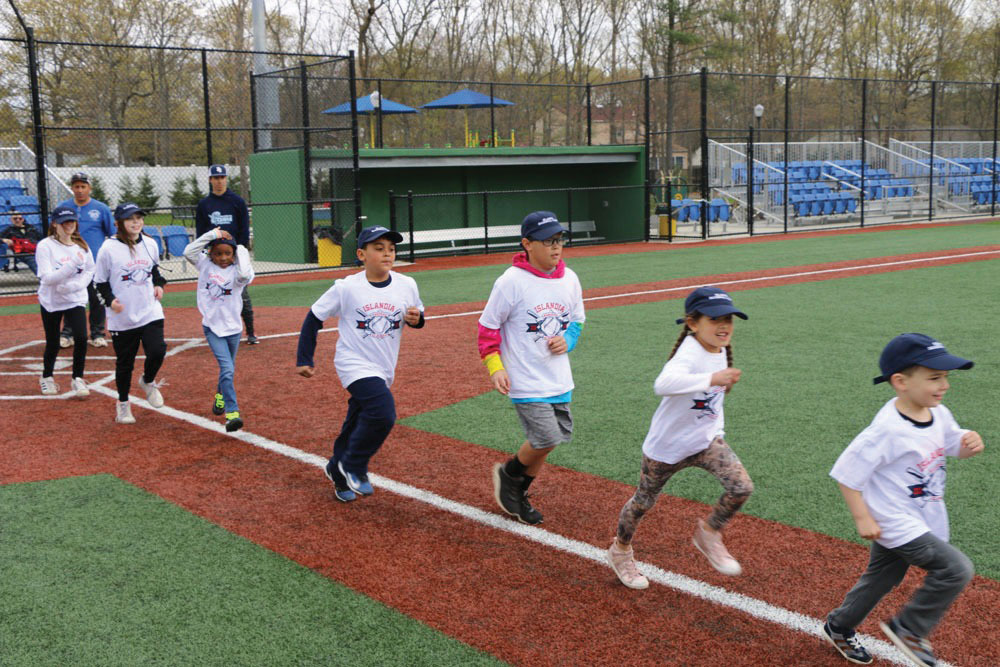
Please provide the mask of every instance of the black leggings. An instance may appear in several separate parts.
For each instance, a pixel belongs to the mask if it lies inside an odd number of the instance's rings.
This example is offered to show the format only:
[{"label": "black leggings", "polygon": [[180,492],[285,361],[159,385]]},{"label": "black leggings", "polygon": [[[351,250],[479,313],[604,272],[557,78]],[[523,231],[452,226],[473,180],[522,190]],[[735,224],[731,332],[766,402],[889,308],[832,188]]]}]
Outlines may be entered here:
[{"label": "black leggings", "polygon": [[167,348],[164,339],[164,319],[159,319],[137,328],[123,331],[112,331],[112,343],[117,356],[115,376],[119,402],[128,402],[133,369],[140,342],[146,355],[142,380],[148,384],[153,381],[164,360]]},{"label": "black leggings", "polygon": [[40,306],[42,322],[45,334],[46,344],[43,356],[43,377],[52,377],[55,363],[60,347],[60,323],[65,317],[65,323],[72,328],[74,342],[72,378],[83,378],[87,350],[86,325],[86,310],[82,305],[65,310],[51,312]]}]

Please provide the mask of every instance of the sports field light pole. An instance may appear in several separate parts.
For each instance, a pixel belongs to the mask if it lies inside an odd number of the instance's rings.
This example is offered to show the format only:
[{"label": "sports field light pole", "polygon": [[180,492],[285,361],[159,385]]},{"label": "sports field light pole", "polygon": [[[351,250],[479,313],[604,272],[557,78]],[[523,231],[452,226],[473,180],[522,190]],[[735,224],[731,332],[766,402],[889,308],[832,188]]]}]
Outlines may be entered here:
[{"label": "sports field light pole", "polygon": [[[748,166],[748,187],[747,191],[748,211],[747,220],[748,234],[753,236],[753,222],[755,214],[755,209],[753,201],[754,187],[754,175],[755,171],[754,158],[754,126],[750,124],[748,135],[748,148],[747,152]],[[756,125],[759,133],[764,108],[763,104],[756,104],[753,109],[753,113],[756,119]]]}]

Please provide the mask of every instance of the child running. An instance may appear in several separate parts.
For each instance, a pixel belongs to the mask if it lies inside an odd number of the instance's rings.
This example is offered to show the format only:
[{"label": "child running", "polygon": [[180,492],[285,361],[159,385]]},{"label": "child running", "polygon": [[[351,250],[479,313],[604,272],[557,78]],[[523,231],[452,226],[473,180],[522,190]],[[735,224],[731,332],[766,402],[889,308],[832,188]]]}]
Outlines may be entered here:
[{"label": "child running", "polygon": [[382,226],[372,226],[362,230],[357,239],[357,257],[364,266],[364,270],[336,282],[313,304],[302,325],[297,352],[297,372],[308,379],[315,374],[313,358],[318,332],[329,317],[338,316],[339,337],[336,346],[335,367],[342,385],[350,394],[347,413],[325,471],[335,488],[335,497],[342,502],[354,501],[358,495],[370,495],[375,491],[368,477],[369,462],[380,448],[394,425],[396,415],[393,395],[389,388],[393,382],[404,323],[416,329],[424,326],[424,310],[416,283],[411,277],[391,271],[395,258],[395,244],[402,241],[401,235]]},{"label": "child running", "polygon": [[41,393],[47,395],[58,394],[59,388],[53,377],[55,361],[60,348],[60,329],[62,320],[71,326],[74,333],[74,345],[71,387],[77,397],[89,396],[89,390],[83,376],[87,349],[86,320],[87,288],[94,276],[95,264],[89,248],[78,232],[77,211],[68,207],[57,207],[50,215],[49,235],[38,243],[35,256],[39,281],[38,296],[46,342],[43,358],[43,371],[40,379]]},{"label": "child running", "polygon": [[568,354],[577,344],[585,318],[581,286],[576,274],[566,266],[562,258],[566,230],[551,211],[536,211],[525,216],[521,228],[521,252],[514,256],[512,265],[496,280],[478,326],[478,347],[494,388],[511,399],[526,435],[526,440],[510,460],[493,466],[494,499],[503,511],[523,523],[534,525],[543,522],[542,514],[530,504],[527,491],[555,446],[570,441],[573,429],[570,403],[574,387]]},{"label": "child running", "polygon": [[164,335],[164,313],[160,301],[166,281],[158,271],[158,247],[153,239],[142,234],[145,212],[134,203],[122,203],[114,211],[117,233],[103,243],[97,255],[95,283],[107,311],[107,322],[116,356],[115,378],[118,395],[116,422],[123,424],[135,423],[129,400],[132,373],[140,341],[145,355],[144,371],[139,381],[140,387],[145,391],[148,403],[155,408],[163,407],[164,402],[155,378],[166,354]]},{"label": "child running", "polygon": [[883,350],[879,362],[881,374],[874,383],[889,382],[896,395],[883,405],[869,426],[857,436],[841,454],[830,473],[839,485],[861,538],[872,540],[869,565],[839,607],[829,613],[823,631],[842,657],[856,664],[872,663],[872,657],[856,638],[855,629],[885,595],[901,582],[911,565],[927,572],[922,584],[895,617],[880,624],[881,629],[913,664],[923,667],[938,664],[928,637],[974,574],[970,559],[949,543],[949,526],[944,500],[947,455],[963,459],[982,453],[984,445],[979,433],[960,428],[949,410],[941,402],[949,387],[948,371],[972,368],[973,362],[950,354],[942,344],[924,334],[906,333],[893,338]]},{"label": "child running", "polygon": [[199,272],[197,295],[198,308],[202,315],[203,331],[219,366],[219,378],[212,408],[213,414],[225,416],[227,433],[239,430],[243,425],[238,406],[234,384],[235,362],[242,331],[241,312],[243,305],[241,293],[255,276],[247,249],[242,245],[238,245],[229,232],[216,226],[200,236],[185,247],[184,256]]},{"label": "child running", "polygon": [[742,569],[723,544],[721,530],[752,494],[753,484],[741,462],[724,438],[724,396],[741,377],[741,371],[732,367],[733,314],[745,320],[748,316],[737,309],[726,291],[707,285],[693,290],[685,299],[685,316],[676,322],[684,327],[665,365],[654,383],[654,392],[663,397],[653,416],[642,450],[641,476],[635,495],[623,506],[618,520],[617,533],[608,552],[609,563],[623,584],[632,589],[647,589],[649,580],[639,572],[634,560],[631,543],[639,522],[656,501],[666,482],[678,471],[694,466],[705,469],[722,483],[724,491],[707,520],[699,519],[692,542],[718,572],[732,576],[741,575]]}]

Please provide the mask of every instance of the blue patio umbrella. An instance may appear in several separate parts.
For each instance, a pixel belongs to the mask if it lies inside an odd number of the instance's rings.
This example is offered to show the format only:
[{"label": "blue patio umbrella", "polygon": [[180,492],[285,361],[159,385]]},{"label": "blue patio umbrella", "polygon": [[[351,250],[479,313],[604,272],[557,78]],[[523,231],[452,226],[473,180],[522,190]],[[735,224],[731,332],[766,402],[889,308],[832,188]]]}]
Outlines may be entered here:
[{"label": "blue patio umbrella", "polygon": [[[386,98],[381,98],[381,113],[385,115],[392,114],[412,114],[419,113],[417,109],[405,105]],[[357,113],[362,114],[368,114],[376,112],[369,94],[356,99]],[[351,114],[350,102],[345,102],[341,104],[322,111],[322,113],[343,115],[342,114]]]},{"label": "blue patio umbrella", "polygon": [[506,106],[514,106],[513,102],[467,89],[463,89],[420,106],[424,109],[465,109],[465,134],[468,138],[468,125],[467,108],[486,108]]}]

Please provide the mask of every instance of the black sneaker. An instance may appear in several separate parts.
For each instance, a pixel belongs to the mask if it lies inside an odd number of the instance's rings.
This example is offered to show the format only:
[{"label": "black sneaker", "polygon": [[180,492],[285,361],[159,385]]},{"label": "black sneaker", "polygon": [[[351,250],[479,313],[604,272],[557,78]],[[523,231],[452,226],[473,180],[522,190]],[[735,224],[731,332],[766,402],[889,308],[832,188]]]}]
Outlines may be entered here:
[{"label": "black sneaker", "polygon": [[522,487],[523,479],[510,476],[504,469],[503,464],[495,464],[493,468],[493,476],[494,496],[497,503],[503,511],[509,515],[517,518],[521,522],[532,526],[543,522],[542,514],[532,507]]},{"label": "black sneaker", "polygon": [[860,643],[853,630],[848,633],[840,633],[833,630],[827,621],[823,627],[823,632],[833,646],[844,658],[850,662],[858,664],[869,664],[874,660],[869,653]]},{"label": "black sneaker", "polygon": [[212,413],[219,416],[223,415],[225,411],[225,407],[224,398],[221,393],[216,393],[214,397],[214,401],[212,409]]},{"label": "black sneaker", "polygon": [[255,345],[259,344],[259,340],[256,336],[251,334],[252,335],[248,335],[247,340],[247,344],[250,345]]},{"label": "black sneaker", "polygon": [[226,413],[225,431],[229,432],[233,432],[242,428],[244,424],[240,416],[239,412],[233,412],[231,413]]},{"label": "black sneaker", "polygon": [[922,667],[933,667],[937,666],[937,660],[929,641],[909,631],[895,619],[891,619],[888,623],[880,622],[880,628],[899,650],[915,665]]}]

